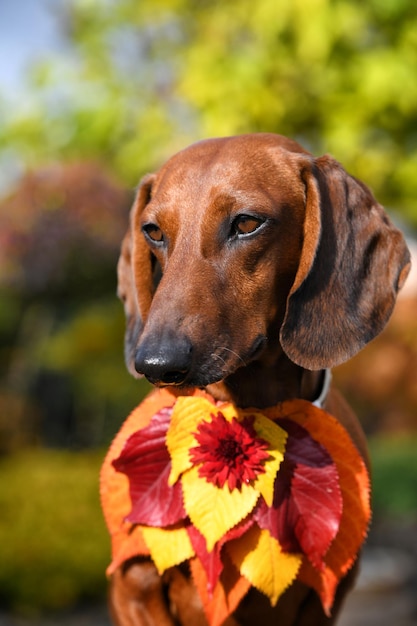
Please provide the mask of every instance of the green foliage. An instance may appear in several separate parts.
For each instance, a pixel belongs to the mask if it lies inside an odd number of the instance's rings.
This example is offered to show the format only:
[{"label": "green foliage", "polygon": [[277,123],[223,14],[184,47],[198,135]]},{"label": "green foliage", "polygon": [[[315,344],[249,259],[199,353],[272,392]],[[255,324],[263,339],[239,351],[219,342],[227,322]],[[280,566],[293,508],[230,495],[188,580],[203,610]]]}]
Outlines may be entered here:
[{"label": "green foliage", "polygon": [[373,503],[375,516],[417,516],[417,458],[416,454],[417,444],[416,437],[385,437],[374,438],[371,442],[371,454],[373,470]]},{"label": "green foliage", "polygon": [[203,2],[195,0],[126,0],[103,2],[96,0],[71,0],[61,18],[70,37],[73,53],[44,64],[33,75],[33,105],[10,116],[0,135],[0,144],[10,146],[32,164],[42,159],[85,157],[93,157],[111,166],[130,186],[146,171],[155,167],[164,157],[193,140],[207,136],[257,131],[281,132],[300,140],[317,153],[329,151],[350,170],[368,182],[381,200],[417,222],[416,202],[417,129],[417,17],[413,0],[374,0],[364,3],[333,0],[262,0],[254,3],[249,0]]},{"label": "green foliage", "polygon": [[110,545],[100,508],[98,492],[98,475],[102,455],[98,453],[59,453],[54,451],[38,450],[3,458],[0,462],[0,508],[2,512],[0,519],[0,538],[2,557],[0,561],[0,602],[3,608],[8,608],[20,613],[33,614],[45,610],[56,610],[65,608],[83,600],[103,599],[106,589],[105,571],[110,558]]}]

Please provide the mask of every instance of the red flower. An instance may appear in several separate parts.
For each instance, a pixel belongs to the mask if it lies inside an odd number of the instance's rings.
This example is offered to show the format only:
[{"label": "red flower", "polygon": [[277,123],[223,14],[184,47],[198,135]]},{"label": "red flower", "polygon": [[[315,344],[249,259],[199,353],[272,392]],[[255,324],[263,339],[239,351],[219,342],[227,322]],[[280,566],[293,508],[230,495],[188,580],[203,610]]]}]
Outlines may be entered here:
[{"label": "red flower", "polygon": [[256,478],[258,474],[266,472],[262,463],[269,457],[267,450],[269,443],[257,435],[253,425],[253,418],[247,417],[240,422],[234,416],[231,422],[227,421],[222,413],[218,411],[217,415],[211,414],[212,421],[200,423],[197,431],[194,435],[199,445],[190,449],[190,458],[194,465],[200,464],[198,471],[200,477],[204,477],[209,482],[221,487],[227,482],[230,490],[241,487],[242,483],[248,483]]}]

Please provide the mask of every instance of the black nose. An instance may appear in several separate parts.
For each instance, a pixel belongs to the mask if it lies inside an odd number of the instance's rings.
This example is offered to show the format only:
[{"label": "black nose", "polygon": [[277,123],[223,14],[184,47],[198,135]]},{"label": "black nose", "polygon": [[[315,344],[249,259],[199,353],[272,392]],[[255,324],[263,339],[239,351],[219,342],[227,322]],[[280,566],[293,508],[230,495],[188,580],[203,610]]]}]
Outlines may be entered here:
[{"label": "black nose", "polygon": [[159,385],[164,385],[179,386],[184,384],[190,372],[192,363],[192,346],[188,339],[184,338],[171,338],[173,339],[157,342],[152,339],[142,342],[136,353],[135,360],[135,368],[138,373],[144,375],[152,384]]}]

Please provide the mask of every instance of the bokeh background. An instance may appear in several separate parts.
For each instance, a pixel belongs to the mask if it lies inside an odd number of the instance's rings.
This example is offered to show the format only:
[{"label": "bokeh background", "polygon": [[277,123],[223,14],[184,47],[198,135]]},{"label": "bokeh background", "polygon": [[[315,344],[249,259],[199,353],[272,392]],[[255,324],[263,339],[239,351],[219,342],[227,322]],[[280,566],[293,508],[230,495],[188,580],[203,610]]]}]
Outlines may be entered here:
[{"label": "bokeh background", "polygon": [[[53,624],[106,624],[104,571],[109,558],[109,547],[98,500],[98,471],[106,447],[127,414],[147,392],[147,384],[131,379],[123,367],[123,313],[116,299],[115,266],[134,188],[141,176],[159,166],[170,154],[203,137],[270,130],[295,138],[316,154],[331,153],[353,174],[365,181],[405,232],[414,253],[417,224],[417,12],[415,0],[27,0],[0,0],[0,625]],[[335,378],[358,413],[369,436],[374,468],[374,520],[358,590],[349,605],[343,626],[367,624],[417,625],[417,277],[412,273],[386,332],[349,363],[334,371]]]}]

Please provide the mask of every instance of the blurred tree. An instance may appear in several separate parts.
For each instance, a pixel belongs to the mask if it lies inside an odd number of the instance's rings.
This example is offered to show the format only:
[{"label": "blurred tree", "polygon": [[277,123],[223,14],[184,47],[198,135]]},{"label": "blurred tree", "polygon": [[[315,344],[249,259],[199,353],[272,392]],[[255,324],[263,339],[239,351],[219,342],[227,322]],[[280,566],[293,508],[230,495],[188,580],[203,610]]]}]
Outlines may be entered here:
[{"label": "blurred tree", "polygon": [[156,165],[169,154],[193,140],[207,136],[257,131],[281,132],[300,140],[317,153],[329,151],[351,171],[367,181],[382,201],[417,223],[417,178],[414,174],[417,164],[417,16],[413,0],[370,0],[365,3],[336,0],[237,0],[230,2],[195,0],[74,0],[64,4],[62,23],[73,46],[73,55],[43,64],[32,74],[37,106],[9,115],[0,135],[0,145],[9,147],[30,163],[59,157],[72,158],[82,155],[104,161],[129,185],[135,184],[139,176]]},{"label": "blurred tree", "polygon": [[103,444],[112,437],[119,423],[141,396],[141,386],[127,375],[123,361],[123,338],[124,322],[122,308],[116,299],[116,266],[120,243],[125,231],[131,195],[99,167],[90,163],[74,163],[44,168],[26,175],[15,190],[0,203],[0,452],[37,441],[54,446],[79,446]]},{"label": "blurred tree", "polygon": [[29,299],[34,295],[64,300],[71,294],[73,306],[79,300],[92,299],[108,294],[108,278],[109,270],[113,272],[121,240],[126,228],[128,210],[133,196],[96,165],[91,163],[74,163],[66,165],[57,165],[41,168],[24,176],[16,190],[0,203],[1,232],[0,265],[0,283],[16,289]]}]

